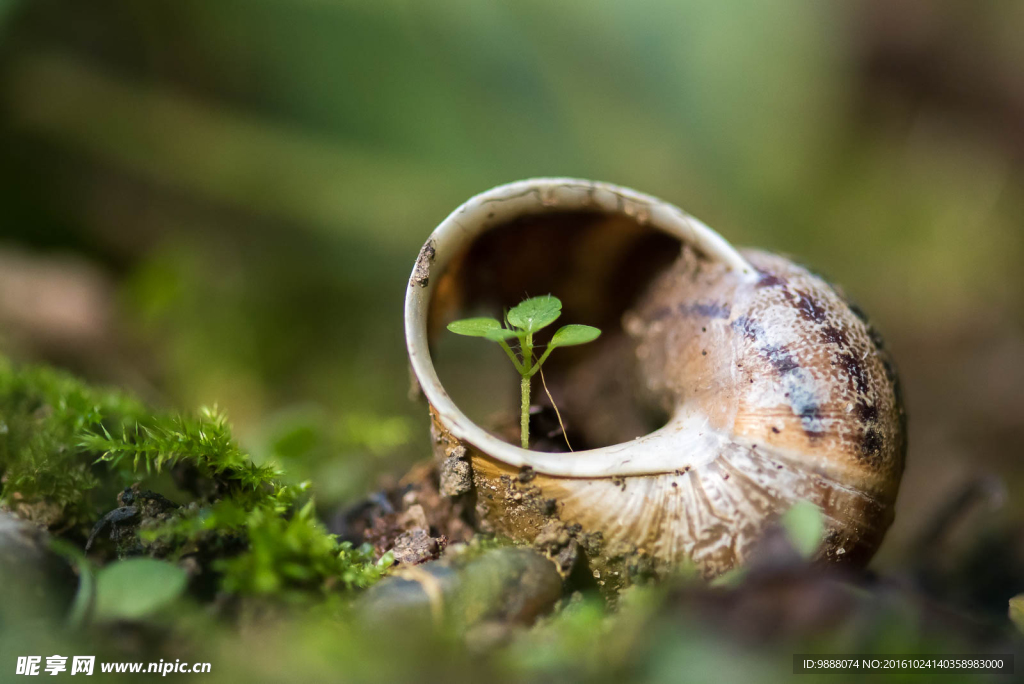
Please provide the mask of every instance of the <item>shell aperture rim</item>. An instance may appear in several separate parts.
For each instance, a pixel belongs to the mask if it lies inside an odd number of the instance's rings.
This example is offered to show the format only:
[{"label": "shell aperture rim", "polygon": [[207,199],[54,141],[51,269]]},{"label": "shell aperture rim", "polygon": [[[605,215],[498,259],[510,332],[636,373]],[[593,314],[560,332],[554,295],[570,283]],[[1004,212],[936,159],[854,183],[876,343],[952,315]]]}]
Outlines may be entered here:
[{"label": "shell aperture rim", "polygon": [[441,384],[431,359],[427,332],[429,304],[439,273],[443,272],[453,256],[478,235],[491,228],[525,216],[556,212],[587,211],[624,215],[679,239],[713,260],[726,264],[743,281],[756,282],[758,271],[719,234],[675,206],[639,192],[606,183],[568,178],[538,178],[502,185],[475,196],[451,213],[431,234],[421,254],[431,254],[431,262],[425,265],[418,260],[411,276],[405,302],[405,325],[407,349],[413,371],[423,392],[452,436],[511,466],[530,467],[542,474],[574,478],[661,474],[698,466],[713,459],[725,442],[733,438],[713,430],[706,417],[683,405],[664,427],[631,441],[590,450],[563,453],[536,452],[502,441],[471,421],[454,403]]}]

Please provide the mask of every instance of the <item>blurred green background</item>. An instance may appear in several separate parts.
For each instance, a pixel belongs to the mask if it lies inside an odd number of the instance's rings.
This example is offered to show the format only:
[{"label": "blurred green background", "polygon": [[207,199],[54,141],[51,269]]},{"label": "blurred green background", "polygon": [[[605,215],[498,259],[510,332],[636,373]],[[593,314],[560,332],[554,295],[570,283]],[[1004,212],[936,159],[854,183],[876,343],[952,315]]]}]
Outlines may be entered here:
[{"label": "blurred green background", "polygon": [[[620,183],[679,204],[736,243],[787,253],[834,279],[867,310],[889,342],[902,373],[910,417],[910,454],[896,523],[877,563],[894,568],[936,505],[976,473],[996,473],[1009,493],[1024,491],[1024,229],[1024,40],[1024,3],[875,0],[716,3],[672,0],[553,2],[258,0],[91,0],[0,1],[0,354],[55,363],[95,380],[129,387],[157,404],[178,408],[217,403],[228,412],[248,449],[314,481],[320,506],[339,504],[428,454],[424,408],[411,402],[400,312],[409,270],[433,226],[465,199],[496,184],[539,175],[568,175]],[[1010,495],[1004,514],[1024,518],[1024,497]]]}]

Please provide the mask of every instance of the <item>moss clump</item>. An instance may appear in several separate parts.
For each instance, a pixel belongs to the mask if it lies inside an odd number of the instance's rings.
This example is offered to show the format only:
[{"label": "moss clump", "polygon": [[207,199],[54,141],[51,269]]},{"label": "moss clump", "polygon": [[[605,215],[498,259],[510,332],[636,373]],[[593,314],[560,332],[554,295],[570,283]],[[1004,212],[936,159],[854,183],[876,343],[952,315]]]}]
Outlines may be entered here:
[{"label": "moss clump", "polygon": [[245,529],[249,542],[249,552],[236,557],[219,561],[218,566],[224,575],[223,586],[226,591],[244,595],[283,596],[289,600],[302,599],[305,594],[324,594],[338,588],[365,588],[380,578],[392,562],[390,553],[374,563],[372,547],[368,543],[355,549],[348,541],[338,544],[331,535],[326,534],[313,515],[312,502],[308,502],[288,520],[261,507],[246,516]]},{"label": "moss clump", "polygon": [[387,570],[389,559],[374,560],[371,549],[338,542],[316,518],[306,482],[289,482],[274,465],[258,465],[236,444],[224,413],[204,408],[194,415],[153,411],[123,392],[94,388],[66,374],[43,367],[18,367],[0,358],[0,503],[23,516],[47,523],[55,534],[78,543],[114,503],[117,492],[132,484],[133,491],[160,483],[166,490],[169,472],[186,502],[163,520],[145,520],[143,508],[118,499],[118,517],[129,520],[145,543],[136,546],[141,552],[176,559],[187,555],[200,562],[200,573],[214,577],[219,592],[294,600],[370,585]]},{"label": "moss clump", "polygon": [[93,495],[96,489],[116,490],[125,481],[123,469],[114,469],[112,481],[103,482],[100,471],[93,466],[97,456],[82,446],[83,440],[97,430],[118,432],[148,415],[142,404],[124,393],[93,388],[63,373],[44,367],[18,368],[0,356],[0,505],[16,511],[23,517],[46,523],[54,528],[69,529],[86,524],[96,516],[99,497]]}]

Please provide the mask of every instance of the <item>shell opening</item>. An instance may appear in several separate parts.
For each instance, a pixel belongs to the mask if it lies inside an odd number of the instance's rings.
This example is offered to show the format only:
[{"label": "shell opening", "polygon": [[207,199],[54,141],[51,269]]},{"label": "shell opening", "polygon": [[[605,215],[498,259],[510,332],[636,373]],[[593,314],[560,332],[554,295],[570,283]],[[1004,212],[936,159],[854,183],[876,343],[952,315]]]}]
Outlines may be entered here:
[{"label": "shell opening", "polygon": [[[628,217],[590,212],[569,212],[517,218],[483,233],[456,256],[438,282],[438,291],[431,300],[428,324],[431,333],[433,358],[443,385],[451,389],[454,400],[475,421],[514,443],[518,431],[518,378],[497,346],[448,334],[443,327],[453,319],[474,315],[498,316],[528,296],[551,293],[563,301],[562,318],[539,334],[535,342],[544,345],[560,324],[581,323],[598,327],[604,332],[595,343],[557,350],[543,368],[544,382],[558,407],[574,449],[589,449],[620,443],[655,430],[668,420],[656,407],[639,405],[634,399],[635,355],[621,319],[652,278],[677,258],[681,246],[675,238],[641,225]],[[534,451],[567,451],[566,444],[540,377],[536,376],[533,395],[535,412],[531,421]]]},{"label": "shell opening", "polygon": [[[636,353],[621,320],[649,283],[678,257],[684,243],[708,260],[723,263],[747,277],[755,278],[754,269],[713,231],[673,206],[622,188],[572,179],[539,179],[499,187],[469,200],[436,229],[420,254],[410,282],[406,305],[407,342],[414,371],[426,396],[451,433],[511,465],[529,465],[541,472],[571,476],[619,475],[634,472],[664,472],[679,464],[667,455],[671,443],[677,451],[681,432],[696,442],[715,442],[721,438],[707,430],[701,416],[678,415],[670,417],[642,399],[636,383]],[[514,418],[515,377],[501,351],[477,340],[465,345],[443,330],[449,321],[472,314],[497,316],[527,296],[552,293],[564,302],[560,323],[583,323],[603,329],[601,340],[585,346],[559,350],[544,367],[546,382],[565,421],[575,453],[540,453],[566,450],[554,415],[542,409],[535,418],[539,439],[530,451],[515,446],[515,430],[502,431],[501,419],[489,420],[485,397],[507,398],[505,414]],[[441,378],[455,388],[458,374],[472,376],[476,394],[449,395]],[[551,403],[537,381],[532,402],[543,407]],[[469,407],[472,419],[459,406]]]}]

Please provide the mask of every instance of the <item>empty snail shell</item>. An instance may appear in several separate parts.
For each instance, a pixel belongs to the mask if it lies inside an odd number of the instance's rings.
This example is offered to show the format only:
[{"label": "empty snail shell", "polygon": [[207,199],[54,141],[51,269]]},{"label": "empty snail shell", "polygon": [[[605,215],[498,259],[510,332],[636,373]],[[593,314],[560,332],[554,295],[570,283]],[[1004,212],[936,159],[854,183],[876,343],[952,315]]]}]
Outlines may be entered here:
[{"label": "empty snail shell", "polygon": [[[738,251],[707,226],[672,205],[624,188],[581,179],[532,179],[495,188],[467,201],[438,226],[420,252],[408,287],[405,309],[407,345],[414,375],[430,405],[436,455],[451,462],[469,463],[473,475],[468,488],[483,526],[528,542],[553,524],[561,525],[585,552],[595,576],[616,585],[647,569],[659,573],[689,562],[711,577],[743,564],[767,527],[798,500],[810,500],[824,512],[825,534],[819,555],[824,560],[864,563],[873,555],[891,521],[905,455],[905,421],[895,372],[880,339],[858,309],[821,278],[782,257],[759,251]],[[596,325],[606,332],[599,341],[544,367],[569,429],[585,449],[570,452],[526,450],[471,421],[449,396],[435,371],[429,342],[446,323],[472,310],[498,311],[529,295],[549,292],[562,299],[567,321]],[[666,418],[659,427],[646,422],[661,411]]]}]

